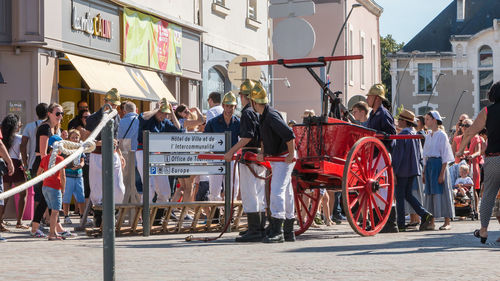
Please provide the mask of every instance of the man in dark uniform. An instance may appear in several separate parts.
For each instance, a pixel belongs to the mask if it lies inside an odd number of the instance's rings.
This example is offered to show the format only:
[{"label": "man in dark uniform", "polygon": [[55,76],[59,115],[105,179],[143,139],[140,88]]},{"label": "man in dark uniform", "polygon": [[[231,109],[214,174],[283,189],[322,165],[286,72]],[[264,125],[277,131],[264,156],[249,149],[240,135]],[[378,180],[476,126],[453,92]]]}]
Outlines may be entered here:
[{"label": "man in dark uniform", "polygon": [[[236,238],[236,242],[260,242],[264,236],[264,229],[266,221],[265,205],[265,180],[261,179],[266,176],[266,168],[255,163],[239,163],[239,170],[241,190],[241,196],[243,207],[248,219],[248,231],[241,236]],[[250,92],[257,82],[252,80],[247,79],[241,84],[239,95],[243,108],[241,112],[240,127],[240,140],[226,153],[224,158],[227,162],[231,161],[234,154],[241,149],[243,153],[248,152],[252,152],[257,153],[260,147],[259,116],[253,109],[250,104]],[[255,177],[251,170],[258,176],[262,178]]]},{"label": "man in dark uniform", "polygon": [[[387,134],[394,135],[396,134],[396,130],[393,117],[389,111],[384,107],[383,102],[387,102],[385,87],[383,84],[375,84],[370,89],[367,95],[367,103],[372,109],[372,110],[367,121],[367,127]],[[396,223],[396,211],[393,203],[393,206],[389,218],[381,233],[398,232],[398,229]],[[395,145],[395,140],[382,140],[388,152],[391,153]],[[380,193],[382,197],[386,197],[386,189],[381,189]],[[379,201],[377,197],[375,201]]]},{"label": "man in dark uniform", "polygon": [[[94,205],[102,204],[102,174],[101,135],[100,132],[96,138],[96,148],[90,155],[89,163],[90,183],[91,192],[90,197],[91,200]],[[120,118],[117,114],[114,118],[114,128],[113,132],[115,144],[115,149],[113,158],[114,186],[114,190],[115,202],[118,204],[122,203],[124,197],[125,189],[123,181],[122,167],[125,163],[117,144],[117,138],[118,126],[120,122]],[[93,114],[88,117],[86,121],[86,125],[85,129],[89,131],[93,131],[101,121],[104,115],[104,111],[109,107],[104,106]],[[109,105],[113,109],[120,105],[120,96],[118,92],[115,88],[113,88],[105,94],[105,104]],[[98,228],[100,226],[102,217],[102,211],[95,210],[94,213],[95,223]]]},{"label": "man in dark uniform", "polygon": [[257,160],[263,162],[265,156],[280,156],[285,157],[285,162],[271,162],[271,166],[273,175],[271,181],[270,208],[271,213],[270,224],[270,231],[262,242],[269,243],[280,243],[284,241],[295,241],[293,229],[295,219],[293,190],[291,180],[291,174],[295,165],[294,161],[295,153],[295,137],[293,131],[284,120],[279,112],[268,105],[268,100],[266,91],[260,83],[256,83],[250,94],[251,103],[254,110],[260,114],[260,121],[261,151],[257,156]]},{"label": "man in dark uniform", "polygon": [[[234,113],[237,103],[236,96],[230,91],[224,95],[222,102],[223,113],[215,117],[208,121],[203,132],[222,133],[226,131],[231,131],[231,145],[233,146],[238,142],[238,138],[240,131],[240,120]],[[221,192],[224,179],[224,175],[217,175],[209,177],[209,201],[221,201],[222,199]],[[238,171],[235,172],[236,176],[233,181],[233,167],[231,170],[231,183],[234,183],[232,193],[236,198],[239,190]],[[234,160],[231,166],[234,167]]]}]

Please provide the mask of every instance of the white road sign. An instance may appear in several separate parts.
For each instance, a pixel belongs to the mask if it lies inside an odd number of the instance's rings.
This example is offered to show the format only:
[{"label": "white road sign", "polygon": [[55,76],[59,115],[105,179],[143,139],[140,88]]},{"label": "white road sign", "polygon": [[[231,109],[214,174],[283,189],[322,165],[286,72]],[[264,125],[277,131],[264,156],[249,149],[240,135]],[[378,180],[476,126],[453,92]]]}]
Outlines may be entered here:
[{"label": "white road sign", "polygon": [[221,175],[225,174],[225,166],[223,165],[201,166],[181,165],[168,165],[164,166],[150,166],[150,176],[167,175]]},{"label": "white road sign", "polygon": [[224,160],[202,160],[198,158],[198,154],[151,154],[149,159],[151,164],[159,164],[163,163],[170,164],[198,164],[209,163],[213,164],[218,163],[224,163]]},{"label": "white road sign", "polygon": [[225,152],[225,133],[152,133],[149,137],[149,151],[152,152]]}]

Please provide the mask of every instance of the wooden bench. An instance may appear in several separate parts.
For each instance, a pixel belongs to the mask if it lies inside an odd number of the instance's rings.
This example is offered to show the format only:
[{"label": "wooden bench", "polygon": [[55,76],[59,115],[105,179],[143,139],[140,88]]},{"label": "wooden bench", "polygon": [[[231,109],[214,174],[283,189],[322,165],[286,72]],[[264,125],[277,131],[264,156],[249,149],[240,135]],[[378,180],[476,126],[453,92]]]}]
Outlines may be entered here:
[{"label": "wooden bench", "polygon": [[[223,214],[224,206],[224,201],[202,201],[198,202],[173,202],[157,204],[152,202],[150,205],[150,234],[156,234],[189,233],[212,232],[221,231],[225,219]],[[142,204],[115,204],[115,210],[117,211],[115,228],[117,236],[142,234],[142,227],[139,222],[142,214],[143,208]],[[233,218],[231,225],[231,230],[240,230],[247,227],[241,224],[241,217],[243,213],[243,207],[241,201],[235,201],[233,205]],[[101,236],[102,228],[84,228],[88,236]],[[163,210],[161,226],[153,226],[157,213],[161,208]],[[219,223],[214,223],[214,218],[217,208],[221,209]],[[185,221],[185,217],[191,209],[193,215],[193,220],[189,222]],[[125,214],[131,210],[133,214],[126,225],[125,220]],[[176,212],[177,221],[172,220],[170,216],[172,212]],[[207,218],[200,219],[203,209],[207,212]],[[102,205],[95,205],[93,210],[102,210]]]}]

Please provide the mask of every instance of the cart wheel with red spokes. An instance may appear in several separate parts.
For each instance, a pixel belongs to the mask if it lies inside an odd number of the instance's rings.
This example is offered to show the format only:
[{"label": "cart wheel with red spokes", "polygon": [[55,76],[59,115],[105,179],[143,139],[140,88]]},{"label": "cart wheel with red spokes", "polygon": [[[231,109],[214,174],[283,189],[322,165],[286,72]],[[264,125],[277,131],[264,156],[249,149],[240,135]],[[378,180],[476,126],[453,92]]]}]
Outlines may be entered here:
[{"label": "cart wheel with red spokes", "polygon": [[344,212],[352,228],[359,234],[363,236],[369,236],[377,234],[383,227],[387,221],[390,214],[392,205],[394,188],[393,173],[390,157],[383,143],[378,139],[371,137],[365,137],[358,140],[350,150],[346,159],[343,175],[342,190]]},{"label": "cart wheel with red spokes", "polygon": [[295,235],[299,235],[305,232],[311,225],[314,220],[319,204],[320,194],[320,190],[317,188],[310,189],[310,185],[306,183],[299,179],[295,176],[292,176],[292,183],[294,191],[294,195],[295,213],[297,224],[295,227]]}]

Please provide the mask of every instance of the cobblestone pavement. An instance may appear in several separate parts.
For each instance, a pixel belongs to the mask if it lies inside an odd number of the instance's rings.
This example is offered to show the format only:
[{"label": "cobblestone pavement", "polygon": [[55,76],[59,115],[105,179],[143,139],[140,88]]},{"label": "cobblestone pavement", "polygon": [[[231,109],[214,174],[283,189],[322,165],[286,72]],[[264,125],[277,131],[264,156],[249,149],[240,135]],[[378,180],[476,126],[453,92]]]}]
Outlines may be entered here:
[{"label": "cobblestone pavement", "polygon": [[[492,219],[489,243],[483,246],[472,235],[472,231],[479,226],[479,222],[464,221],[454,222],[452,230],[446,231],[408,232],[396,234],[380,234],[373,237],[360,237],[352,231],[347,223],[330,227],[309,230],[298,238],[298,242],[268,245],[262,243],[240,244],[232,242],[238,233],[230,233],[215,242],[185,242],[186,234],[125,237],[116,238],[116,280],[123,280],[498,280],[500,275],[500,245],[494,242],[500,235],[498,223]],[[9,227],[12,232],[2,234],[9,242],[0,243],[3,259],[0,280],[101,280],[103,264],[102,239],[88,238],[82,232],[78,238],[62,241],[48,241],[44,239],[28,238],[28,232]],[[214,237],[215,233],[205,234],[196,234],[195,237]]]}]

